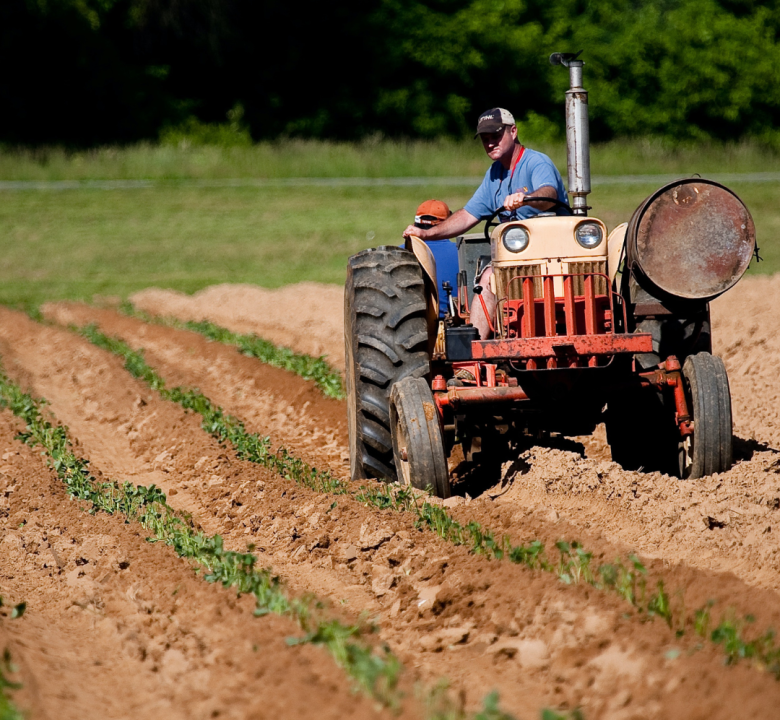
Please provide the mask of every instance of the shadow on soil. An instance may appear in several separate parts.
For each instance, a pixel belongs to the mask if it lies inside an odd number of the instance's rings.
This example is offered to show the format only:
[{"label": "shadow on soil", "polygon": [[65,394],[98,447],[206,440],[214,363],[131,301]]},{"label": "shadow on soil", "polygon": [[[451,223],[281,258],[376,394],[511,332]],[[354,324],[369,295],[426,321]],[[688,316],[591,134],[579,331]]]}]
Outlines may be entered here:
[{"label": "shadow on soil", "polygon": [[733,441],[733,449],[734,461],[750,461],[756,453],[763,452],[780,453],[780,450],[772,447],[765,443],[757,441],[754,439],[745,439],[734,436]]}]

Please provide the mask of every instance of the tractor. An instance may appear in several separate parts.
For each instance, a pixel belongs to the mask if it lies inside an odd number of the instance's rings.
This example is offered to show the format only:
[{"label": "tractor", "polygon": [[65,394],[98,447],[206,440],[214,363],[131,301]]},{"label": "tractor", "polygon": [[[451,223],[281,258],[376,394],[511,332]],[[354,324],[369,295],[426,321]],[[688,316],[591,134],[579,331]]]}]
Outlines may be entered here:
[{"label": "tractor", "polygon": [[[757,252],[753,219],[737,195],[718,183],[694,175],[666,184],[643,201],[629,220],[609,232],[601,220],[588,216],[587,196],[591,191],[587,92],[583,88],[583,63],[578,54],[553,53],[550,63],[569,68],[570,87],[565,96],[569,204],[522,220],[497,222],[497,213],[485,220],[484,232],[457,237],[459,269],[457,288],[437,284],[435,262],[425,243],[412,236],[403,247],[384,246],[362,251],[349,259],[345,295],[346,376],[351,478],[399,481],[447,499],[452,491],[448,458],[458,444],[465,458],[487,467],[526,438],[587,435],[604,422],[613,460],[628,470],[658,471],[689,480],[727,471],[733,463],[731,400],[725,364],[712,353],[709,302],[736,284]],[[486,264],[492,263],[491,289],[498,299],[494,313],[488,313],[478,281]],[[493,337],[481,338],[470,320],[477,311],[487,314]],[[445,292],[449,312],[440,320],[438,295]]]}]

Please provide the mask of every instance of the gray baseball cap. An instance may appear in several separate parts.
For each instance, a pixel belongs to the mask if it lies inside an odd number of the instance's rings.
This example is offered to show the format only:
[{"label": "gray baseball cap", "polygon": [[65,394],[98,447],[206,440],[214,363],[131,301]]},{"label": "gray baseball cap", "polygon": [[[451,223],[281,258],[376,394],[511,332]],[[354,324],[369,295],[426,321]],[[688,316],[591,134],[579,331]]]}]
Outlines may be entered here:
[{"label": "gray baseball cap", "polygon": [[496,107],[485,111],[480,116],[478,120],[475,138],[482,133],[489,133],[498,132],[504,125],[515,125],[515,120],[512,114],[505,109]]}]

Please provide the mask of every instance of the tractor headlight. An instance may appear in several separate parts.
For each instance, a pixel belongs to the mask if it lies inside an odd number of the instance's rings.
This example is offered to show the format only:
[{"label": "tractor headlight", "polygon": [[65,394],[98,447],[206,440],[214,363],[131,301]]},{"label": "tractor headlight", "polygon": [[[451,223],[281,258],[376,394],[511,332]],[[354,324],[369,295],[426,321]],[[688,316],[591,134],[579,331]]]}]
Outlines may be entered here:
[{"label": "tractor headlight", "polygon": [[603,233],[601,227],[596,223],[590,222],[586,222],[579,225],[575,231],[575,236],[578,243],[583,247],[587,249],[592,249],[598,246],[603,241]]},{"label": "tractor headlight", "polygon": [[526,249],[529,243],[529,235],[527,231],[521,227],[512,227],[503,233],[502,241],[506,249],[514,253],[518,253]]}]

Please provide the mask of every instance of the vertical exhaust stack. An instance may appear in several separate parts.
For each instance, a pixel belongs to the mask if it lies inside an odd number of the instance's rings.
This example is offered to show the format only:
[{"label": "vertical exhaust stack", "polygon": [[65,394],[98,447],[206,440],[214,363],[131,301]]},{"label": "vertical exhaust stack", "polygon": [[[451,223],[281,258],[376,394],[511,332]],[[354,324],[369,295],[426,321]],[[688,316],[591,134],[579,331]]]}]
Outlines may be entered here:
[{"label": "vertical exhaust stack", "polygon": [[555,65],[563,65],[569,69],[570,77],[570,88],[566,94],[566,130],[567,144],[568,190],[573,199],[572,208],[575,215],[587,215],[587,196],[591,191],[588,109],[588,93],[582,86],[583,61],[578,59],[580,53],[553,53],[550,57],[550,64]]}]

